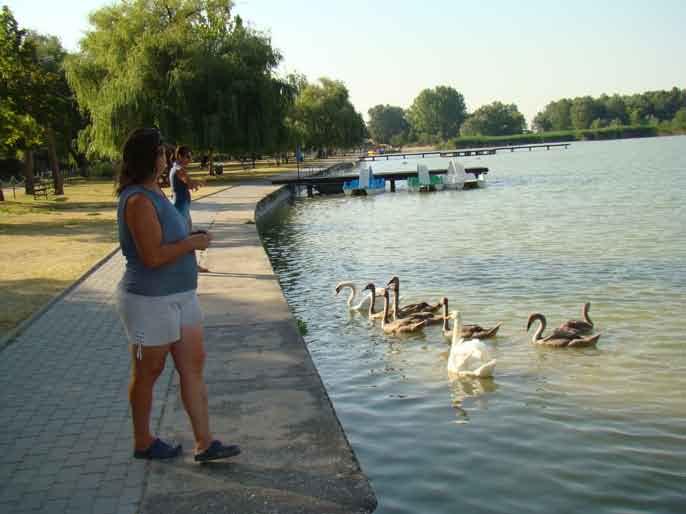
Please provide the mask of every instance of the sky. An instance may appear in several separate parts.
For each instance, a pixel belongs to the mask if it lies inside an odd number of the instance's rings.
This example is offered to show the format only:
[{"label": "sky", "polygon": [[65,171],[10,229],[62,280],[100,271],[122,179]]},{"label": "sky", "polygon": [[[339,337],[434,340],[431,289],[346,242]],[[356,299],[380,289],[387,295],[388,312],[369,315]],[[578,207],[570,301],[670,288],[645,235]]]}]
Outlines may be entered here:
[{"label": "sky", "polygon": [[[686,88],[686,3],[682,0],[654,0],[650,2],[628,2],[624,0],[550,0],[502,1],[427,0],[421,2],[402,0],[236,0],[234,9],[250,26],[271,36],[273,46],[282,52],[281,73],[300,72],[313,81],[322,76],[343,81],[348,88],[353,105],[367,118],[367,109],[381,103],[408,108],[421,90],[447,84],[463,94],[469,112],[494,101],[516,104],[528,122],[551,101],[566,97],[607,94],[629,94],[658,89]],[[59,36],[69,51],[77,51],[79,40],[88,29],[88,13],[114,0],[0,0],[0,4],[10,6],[20,26]]]}]

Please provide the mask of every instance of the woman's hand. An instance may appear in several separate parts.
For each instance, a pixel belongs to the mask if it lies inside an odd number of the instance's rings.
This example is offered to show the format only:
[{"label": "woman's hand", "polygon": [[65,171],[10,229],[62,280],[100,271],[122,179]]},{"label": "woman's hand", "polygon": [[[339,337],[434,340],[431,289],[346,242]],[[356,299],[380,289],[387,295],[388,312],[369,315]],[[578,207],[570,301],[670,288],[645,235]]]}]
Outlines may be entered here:
[{"label": "woman's hand", "polygon": [[191,243],[194,250],[204,250],[208,248],[212,239],[212,234],[208,232],[198,232],[190,235],[188,239]]}]

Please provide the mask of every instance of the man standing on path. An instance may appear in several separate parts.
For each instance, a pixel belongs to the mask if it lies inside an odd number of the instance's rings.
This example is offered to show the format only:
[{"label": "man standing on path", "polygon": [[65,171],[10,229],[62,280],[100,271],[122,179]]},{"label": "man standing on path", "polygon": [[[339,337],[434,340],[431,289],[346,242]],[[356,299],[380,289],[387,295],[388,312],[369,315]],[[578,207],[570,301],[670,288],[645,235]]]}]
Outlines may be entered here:
[{"label": "man standing on path", "polygon": [[[202,182],[193,180],[186,172],[185,167],[191,162],[192,158],[191,152],[189,147],[185,145],[179,145],[176,150],[173,164],[169,174],[170,185],[172,189],[174,205],[181,214],[187,219],[189,228],[192,232],[192,220],[190,214],[190,208],[191,198],[190,189],[197,191]],[[208,269],[198,264],[198,272],[208,272]]]}]

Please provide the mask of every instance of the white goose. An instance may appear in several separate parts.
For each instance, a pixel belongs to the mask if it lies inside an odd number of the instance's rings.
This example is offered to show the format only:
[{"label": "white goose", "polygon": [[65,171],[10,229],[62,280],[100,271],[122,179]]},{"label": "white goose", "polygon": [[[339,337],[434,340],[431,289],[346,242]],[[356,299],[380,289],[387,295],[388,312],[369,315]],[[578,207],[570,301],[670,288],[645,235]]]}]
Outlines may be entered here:
[{"label": "white goose", "polygon": [[[354,303],[357,293],[357,289],[353,282],[349,281],[345,281],[337,284],[335,289],[336,297],[343,289],[348,288],[351,290],[350,294],[347,300],[347,303],[349,310],[361,311],[369,308],[372,296],[371,292],[361,298],[358,303]],[[383,289],[376,289],[376,296],[383,297]]]},{"label": "white goose", "polygon": [[447,368],[449,372],[455,373],[459,376],[484,378],[493,376],[496,364],[496,360],[492,358],[489,348],[482,342],[477,339],[473,339],[466,341],[461,337],[462,325],[461,317],[459,311],[452,311],[449,318],[454,319],[451,349],[448,359]]}]

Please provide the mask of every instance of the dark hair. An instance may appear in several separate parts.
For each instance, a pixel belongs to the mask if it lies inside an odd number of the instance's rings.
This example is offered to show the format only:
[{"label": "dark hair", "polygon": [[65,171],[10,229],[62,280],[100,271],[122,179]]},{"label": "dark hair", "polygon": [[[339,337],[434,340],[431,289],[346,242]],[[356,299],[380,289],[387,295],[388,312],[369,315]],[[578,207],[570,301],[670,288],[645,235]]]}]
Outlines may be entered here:
[{"label": "dark hair", "polygon": [[181,145],[176,148],[175,157],[175,161],[179,162],[181,158],[185,158],[191,155],[191,150],[189,146],[185,145]]},{"label": "dark hair", "polygon": [[156,160],[161,147],[163,148],[163,140],[159,129],[155,128],[140,128],[132,131],[129,135],[123,147],[123,156],[118,176],[117,192],[118,196],[124,189],[130,185],[143,183],[151,179],[156,174]]}]

